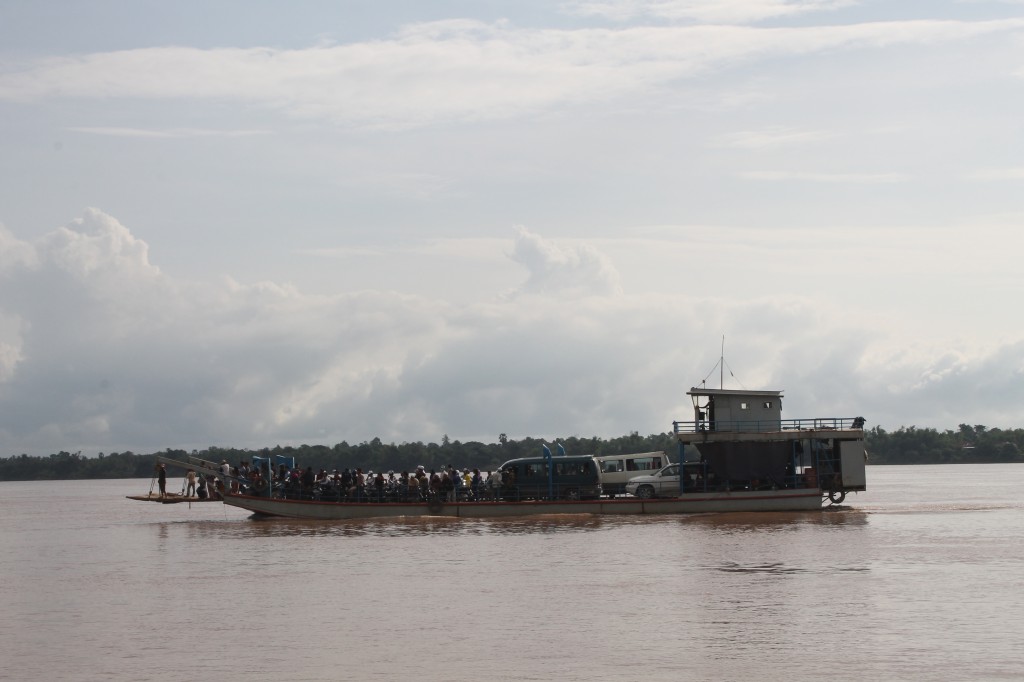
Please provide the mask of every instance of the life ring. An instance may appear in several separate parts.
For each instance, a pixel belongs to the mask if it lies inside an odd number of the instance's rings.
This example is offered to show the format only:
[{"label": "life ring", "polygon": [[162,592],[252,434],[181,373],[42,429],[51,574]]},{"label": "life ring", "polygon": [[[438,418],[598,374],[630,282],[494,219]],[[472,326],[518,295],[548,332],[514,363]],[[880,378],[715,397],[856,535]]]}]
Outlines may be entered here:
[{"label": "life ring", "polygon": [[437,498],[433,498],[428,501],[428,510],[433,514],[439,514],[443,508],[443,504],[441,500]]},{"label": "life ring", "polygon": [[845,500],[846,492],[839,490],[840,491],[833,490],[828,493],[828,498],[832,504],[841,504]]}]

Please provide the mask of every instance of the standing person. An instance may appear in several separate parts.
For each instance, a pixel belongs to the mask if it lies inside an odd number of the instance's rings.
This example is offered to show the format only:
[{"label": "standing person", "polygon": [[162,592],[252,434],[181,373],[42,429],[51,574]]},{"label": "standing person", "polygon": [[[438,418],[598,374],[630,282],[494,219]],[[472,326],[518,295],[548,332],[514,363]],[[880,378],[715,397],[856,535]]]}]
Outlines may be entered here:
[{"label": "standing person", "polygon": [[429,493],[431,498],[437,498],[441,490],[441,478],[433,468],[430,473],[428,487],[429,485]]},{"label": "standing person", "polygon": [[450,468],[447,470],[443,470],[441,477],[440,490],[446,500],[450,501],[454,501],[455,489],[455,484],[450,473]]},{"label": "standing person", "polygon": [[307,468],[300,477],[301,488],[303,492],[312,496],[312,492],[316,481],[316,477],[310,465]]},{"label": "standing person", "polygon": [[496,469],[489,475],[488,482],[494,500],[499,501],[502,487],[502,478],[501,471]]},{"label": "standing person", "polygon": [[462,483],[462,478],[458,470],[451,466],[450,465],[447,474],[447,482],[448,500],[455,503],[458,499],[458,492]]},{"label": "standing person", "polygon": [[474,467],[470,483],[473,499],[481,499],[481,492],[483,484],[483,480],[480,470]]},{"label": "standing person", "polygon": [[252,491],[258,493],[262,490],[263,482],[260,469],[256,468],[251,471],[250,486]]},{"label": "standing person", "polygon": [[196,475],[195,470],[189,469],[186,474],[187,484],[187,491],[186,496],[189,497],[193,496],[196,492]]},{"label": "standing person", "polygon": [[158,466],[158,481],[160,496],[160,498],[164,498],[166,494],[166,472],[165,465],[161,462]]}]

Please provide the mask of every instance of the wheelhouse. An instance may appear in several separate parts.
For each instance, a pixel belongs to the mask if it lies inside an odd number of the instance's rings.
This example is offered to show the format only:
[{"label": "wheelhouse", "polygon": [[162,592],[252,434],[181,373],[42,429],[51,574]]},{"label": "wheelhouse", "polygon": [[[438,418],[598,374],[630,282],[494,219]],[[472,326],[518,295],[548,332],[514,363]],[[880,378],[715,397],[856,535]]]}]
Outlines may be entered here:
[{"label": "wheelhouse", "polygon": [[689,444],[700,452],[699,462],[684,464],[681,485],[682,493],[746,489],[818,488],[834,502],[842,501],[846,492],[866,490],[863,417],[845,418],[782,419],[782,391],[759,391],[693,388],[688,392],[694,407],[693,421],[675,421],[673,427],[679,443],[681,462],[683,450]]}]

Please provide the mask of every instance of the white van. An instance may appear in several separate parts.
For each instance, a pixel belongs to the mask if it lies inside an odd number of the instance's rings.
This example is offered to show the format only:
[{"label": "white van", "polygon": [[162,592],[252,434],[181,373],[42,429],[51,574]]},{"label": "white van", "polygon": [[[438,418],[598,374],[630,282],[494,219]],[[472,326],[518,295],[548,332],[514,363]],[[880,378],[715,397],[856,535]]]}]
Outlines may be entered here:
[{"label": "white van", "polygon": [[626,493],[625,485],[631,478],[656,472],[672,462],[666,453],[659,451],[633,454],[595,456],[599,466],[602,489],[606,495],[612,497]]}]

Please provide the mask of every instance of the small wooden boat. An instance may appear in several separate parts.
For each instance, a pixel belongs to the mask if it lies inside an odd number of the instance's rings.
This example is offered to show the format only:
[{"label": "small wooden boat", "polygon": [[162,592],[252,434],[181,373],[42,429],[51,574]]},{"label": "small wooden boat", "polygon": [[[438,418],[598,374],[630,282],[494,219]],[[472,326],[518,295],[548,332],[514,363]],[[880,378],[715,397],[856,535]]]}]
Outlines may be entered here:
[{"label": "small wooden boat", "polygon": [[127,499],[165,504],[173,504],[185,502],[195,503],[204,502],[219,502],[222,500],[215,498],[200,498],[196,496],[189,497],[179,493],[167,493],[161,497],[158,493],[152,493],[147,495],[132,495],[126,496]]},{"label": "small wooden boat", "polygon": [[196,458],[190,457],[188,462],[183,462],[160,456],[156,456],[157,463],[182,469],[195,471],[200,477],[205,476],[210,494],[202,498],[194,494],[190,496],[184,495],[186,482],[182,483],[182,493],[168,492],[161,496],[159,492],[154,491],[157,481],[157,474],[153,477],[149,492],[144,495],[128,495],[127,499],[165,504],[209,502],[221,502],[222,498],[216,487],[215,481],[242,481],[239,478],[223,473],[216,464]]}]

